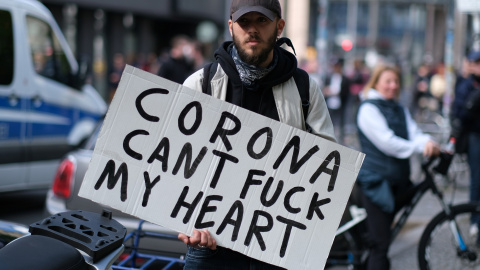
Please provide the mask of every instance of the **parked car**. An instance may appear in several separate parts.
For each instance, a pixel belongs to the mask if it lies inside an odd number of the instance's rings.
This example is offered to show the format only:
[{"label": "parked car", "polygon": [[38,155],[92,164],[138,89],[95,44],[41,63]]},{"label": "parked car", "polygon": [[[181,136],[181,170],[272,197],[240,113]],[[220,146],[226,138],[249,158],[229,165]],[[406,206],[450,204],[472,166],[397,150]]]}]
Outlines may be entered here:
[{"label": "parked car", "polygon": [[78,65],[63,35],[49,10],[37,0],[0,0],[0,192],[40,188],[48,188],[50,184],[61,157],[88,137],[101,117],[105,114],[107,106],[104,100],[91,85],[85,84],[86,72],[85,65]]},{"label": "parked car", "polygon": [[[82,210],[101,213],[103,208],[112,211],[114,218],[127,228],[129,232],[137,228],[139,224],[139,219],[106,206],[78,196],[78,192],[80,188],[92,156],[96,140],[100,131],[102,122],[100,122],[96,129],[85,143],[78,149],[68,153],[59,165],[50,189],[47,193],[46,204],[46,216],[70,210]],[[151,249],[160,254],[179,257],[185,254],[187,249],[186,245],[182,242],[176,239],[178,233],[169,229],[151,223],[145,222],[143,225],[143,230],[162,233],[175,236],[175,239],[171,240],[146,239],[142,240],[142,246]]]}]

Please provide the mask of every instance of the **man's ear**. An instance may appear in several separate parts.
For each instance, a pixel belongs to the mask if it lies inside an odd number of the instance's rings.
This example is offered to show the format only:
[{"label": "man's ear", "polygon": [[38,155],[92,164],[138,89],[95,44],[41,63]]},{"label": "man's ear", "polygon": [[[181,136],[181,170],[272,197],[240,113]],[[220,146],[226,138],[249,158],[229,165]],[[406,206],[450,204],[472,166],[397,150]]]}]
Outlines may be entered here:
[{"label": "man's ear", "polygon": [[233,36],[233,22],[231,19],[228,21],[229,29],[231,36]]},{"label": "man's ear", "polygon": [[281,36],[281,35],[283,32],[285,25],[285,20],[283,19],[279,19],[277,23],[277,37]]}]

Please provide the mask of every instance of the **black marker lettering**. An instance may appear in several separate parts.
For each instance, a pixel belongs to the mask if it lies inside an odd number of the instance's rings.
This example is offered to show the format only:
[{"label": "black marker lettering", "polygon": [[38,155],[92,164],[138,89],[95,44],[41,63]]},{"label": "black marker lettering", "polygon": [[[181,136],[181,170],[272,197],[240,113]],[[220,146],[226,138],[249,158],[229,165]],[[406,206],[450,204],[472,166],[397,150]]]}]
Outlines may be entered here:
[{"label": "black marker lettering", "polygon": [[292,196],[297,192],[301,192],[305,191],[305,189],[304,187],[296,186],[298,187],[294,187],[287,192],[284,199],[284,206],[287,211],[294,214],[299,213],[301,210],[301,208],[296,208],[292,207],[290,201]]},{"label": "black marker lettering", "polygon": [[133,158],[138,160],[142,160],[142,155],[132,150],[130,146],[130,140],[134,137],[138,135],[149,135],[149,133],[147,131],[143,130],[135,130],[126,135],[126,136],[124,139],[123,144],[123,148],[125,152],[126,153]]},{"label": "black marker lettering", "polygon": [[257,170],[250,170],[249,172],[243,188],[241,192],[240,197],[241,199],[245,199],[247,193],[250,186],[253,185],[261,185],[262,183],[262,181],[257,179],[253,179],[254,174],[255,175],[263,176],[267,175],[265,171]]},{"label": "black marker lettering", "polygon": [[[263,158],[270,150],[272,145],[273,133],[270,127],[266,127],[259,130],[252,136],[247,145],[247,153],[254,159],[258,159],[256,160]],[[257,154],[254,150],[253,148],[255,144],[259,137],[263,135],[264,134],[266,134],[267,138],[266,137],[266,142],[264,148],[261,152]]]},{"label": "black marker lettering", "polygon": [[207,151],[207,147],[203,147],[193,163],[192,165],[192,147],[190,143],[186,143],[182,149],[177,161],[177,162],[172,172],[173,175],[176,175],[178,172],[184,159],[186,159],[185,161],[184,174],[185,179],[189,179],[195,172],[200,163],[203,159]]},{"label": "black marker lettering", "polygon": [[196,229],[200,229],[212,227],[214,226],[215,222],[213,221],[204,222],[202,221],[205,216],[206,212],[214,212],[218,209],[217,208],[216,206],[209,206],[210,201],[222,201],[223,197],[218,195],[211,195],[206,197],[200,210],[199,214],[195,223],[195,227]]},{"label": "black marker lettering", "polygon": [[211,181],[210,186],[212,189],[215,189],[219,179],[224,167],[225,163],[226,160],[230,161],[234,163],[238,163],[238,158],[223,152],[215,150],[212,150],[213,154],[220,157],[220,160],[216,169],[213,177]]},{"label": "black marker lettering", "polygon": [[291,174],[295,174],[301,167],[306,161],[308,161],[311,156],[319,150],[319,147],[316,145],[309,150],[298,162],[298,160],[300,145],[300,139],[298,136],[294,136],[290,141],[285,147],[273,166],[274,169],[277,169],[283,161],[290,150],[291,149],[293,148],[292,160],[291,161],[290,168],[290,172]]},{"label": "black marker lettering", "polygon": [[139,95],[136,100],[135,103],[137,110],[142,117],[146,120],[152,122],[157,122],[160,120],[159,117],[153,116],[146,113],[141,104],[142,100],[147,96],[151,94],[168,94],[169,92],[168,90],[160,88],[153,88],[146,90]]},{"label": "black marker lettering", "polygon": [[115,174],[115,163],[113,160],[109,160],[106,165],[101,175],[94,186],[95,190],[99,189],[103,183],[106,177],[108,176],[107,185],[107,189],[113,189],[121,176],[122,176],[121,187],[121,193],[120,195],[121,201],[125,201],[127,198],[128,171],[127,163],[123,162],[120,166]]},{"label": "black marker lettering", "polygon": [[271,199],[269,200],[266,198],[274,179],[273,177],[269,177],[262,191],[260,198],[261,202],[265,207],[269,207],[273,205],[277,200],[278,199],[283,188],[284,182],[281,180],[278,182],[277,187]]},{"label": "black marker lettering", "polygon": [[146,170],[144,173],[145,188],[146,187],[143,198],[142,204],[143,208],[147,206],[149,197],[151,193],[152,188],[160,181],[160,175],[159,175],[155,178],[153,182],[150,182],[150,178],[148,173]]},{"label": "black marker lettering", "polygon": [[280,257],[284,257],[285,255],[289,240],[291,233],[292,227],[295,227],[299,229],[304,230],[307,228],[304,224],[279,216],[277,216],[276,219],[281,222],[287,225],[281,247],[280,252]]},{"label": "black marker lettering", "polygon": [[313,218],[313,213],[315,212],[320,219],[321,220],[325,219],[324,218],[324,216],[319,207],[323,205],[327,204],[331,202],[331,199],[328,198],[317,201],[319,194],[316,192],[315,192],[312,198],[309,208],[307,216],[307,219],[310,220]]},{"label": "black marker lettering", "polygon": [[[162,169],[165,173],[168,169],[168,160],[170,147],[169,143],[169,139],[165,136],[159,143],[156,148],[147,161],[150,165],[155,159],[163,163],[162,164]],[[163,155],[159,155],[161,151],[163,151]]]},{"label": "black marker lettering", "polygon": [[[253,236],[254,234],[259,244],[262,251],[266,250],[266,246],[262,236],[261,233],[263,232],[267,232],[271,230],[273,226],[273,220],[272,216],[268,213],[264,211],[259,210],[255,210],[254,213],[251,224],[248,231],[244,244],[246,245],[244,246],[249,246]],[[267,225],[263,226],[259,226],[257,225],[259,216],[264,216],[267,220]]]},{"label": "black marker lettering", "polygon": [[[328,191],[330,192],[334,190],[334,188],[336,181],[340,164],[340,154],[337,150],[333,151],[329,154],[321,165],[315,172],[310,179],[310,183],[314,184],[316,180],[323,172],[327,174],[331,175],[328,187]],[[327,167],[329,164],[335,158],[334,162],[333,169],[328,169]]]},{"label": "black marker lettering", "polygon": [[[210,143],[215,143],[217,137],[220,137],[224,144],[227,150],[228,151],[232,150],[232,147],[227,137],[228,136],[230,135],[234,135],[240,131],[241,127],[241,123],[239,119],[234,115],[228,112],[223,112],[215,130],[214,131],[210,139]],[[235,124],[233,128],[229,130],[223,128],[227,118],[229,118]]]},{"label": "black marker lettering", "polygon": [[[238,237],[239,230],[243,219],[244,209],[242,202],[238,200],[234,202],[234,203],[227,214],[219,227],[216,232],[217,236],[221,234],[225,228],[227,224],[234,225],[231,241],[236,241]],[[236,211],[237,215],[236,220],[232,219],[232,215],[233,216]]]},{"label": "black marker lettering", "polygon": [[176,218],[179,212],[181,207],[183,207],[187,208],[187,214],[186,212],[184,219],[183,217],[183,222],[184,224],[188,223],[196,207],[201,199],[203,195],[203,192],[201,191],[198,193],[194,200],[191,204],[186,202],[185,201],[189,188],[188,186],[185,186],[173,210],[171,214],[171,218]]},{"label": "black marker lettering", "polygon": [[[181,112],[179,116],[178,121],[179,130],[185,135],[191,135],[195,133],[200,125],[202,121],[202,107],[199,101],[194,101],[190,103],[181,111]],[[188,113],[194,106],[196,108],[195,121],[190,129],[185,128],[185,118]]]}]

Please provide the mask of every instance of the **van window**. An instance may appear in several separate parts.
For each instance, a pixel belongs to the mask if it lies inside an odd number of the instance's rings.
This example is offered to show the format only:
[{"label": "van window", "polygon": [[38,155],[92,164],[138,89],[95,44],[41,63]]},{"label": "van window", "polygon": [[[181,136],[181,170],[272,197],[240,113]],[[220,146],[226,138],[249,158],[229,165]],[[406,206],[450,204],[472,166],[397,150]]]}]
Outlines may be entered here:
[{"label": "van window", "polygon": [[41,75],[65,84],[68,84],[71,72],[71,68],[64,52],[55,34],[49,25],[45,22],[35,17],[27,16],[27,23],[28,35],[32,58],[34,63],[34,67],[36,72]]},{"label": "van window", "polygon": [[7,85],[11,84],[13,79],[14,65],[14,51],[13,32],[12,17],[10,12],[4,10],[0,10],[0,85]]}]

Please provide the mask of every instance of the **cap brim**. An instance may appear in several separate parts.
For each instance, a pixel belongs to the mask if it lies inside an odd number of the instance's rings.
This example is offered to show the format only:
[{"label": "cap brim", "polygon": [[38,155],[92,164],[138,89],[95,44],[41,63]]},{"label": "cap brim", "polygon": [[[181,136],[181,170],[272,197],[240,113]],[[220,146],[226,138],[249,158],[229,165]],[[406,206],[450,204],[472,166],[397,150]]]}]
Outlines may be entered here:
[{"label": "cap brim", "polygon": [[238,10],[232,14],[232,21],[235,22],[242,16],[247,13],[252,12],[258,12],[264,15],[272,21],[274,21],[276,14],[272,11],[261,6],[246,6]]}]

